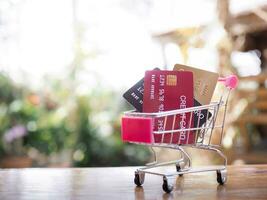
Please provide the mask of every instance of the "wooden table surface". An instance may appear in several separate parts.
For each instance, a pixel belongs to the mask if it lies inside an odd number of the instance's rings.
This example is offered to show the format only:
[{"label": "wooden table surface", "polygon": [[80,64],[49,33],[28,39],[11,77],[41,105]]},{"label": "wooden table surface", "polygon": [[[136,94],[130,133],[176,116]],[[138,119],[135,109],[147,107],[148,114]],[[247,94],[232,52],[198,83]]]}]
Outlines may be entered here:
[{"label": "wooden table surface", "polygon": [[135,167],[105,168],[77,168],[55,169],[4,169],[0,170],[0,200],[11,199],[21,200],[36,199],[40,200],[45,199],[57,200],[62,199],[124,199],[122,200],[132,199],[184,199],[267,199],[267,165],[248,165],[244,166],[228,166],[228,182],[223,186],[217,185],[215,172],[209,172],[192,174],[188,174],[181,177],[177,178],[174,190],[171,194],[165,194],[162,189],[162,177],[150,175],[146,174],[146,179],[143,187],[135,187],[133,180]]}]

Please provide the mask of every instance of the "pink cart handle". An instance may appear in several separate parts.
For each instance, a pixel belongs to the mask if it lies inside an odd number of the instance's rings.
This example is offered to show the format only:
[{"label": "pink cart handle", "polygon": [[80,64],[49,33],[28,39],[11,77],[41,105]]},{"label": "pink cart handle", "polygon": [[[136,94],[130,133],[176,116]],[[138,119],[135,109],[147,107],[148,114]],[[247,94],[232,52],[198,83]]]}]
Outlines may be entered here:
[{"label": "pink cart handle", "polygon": [[223,83],[227,88],[231,89],[235,89],[237,87],[238,83],[238,77],[235,75],[230,75],[226,77],[219,77],[218,81]]}]

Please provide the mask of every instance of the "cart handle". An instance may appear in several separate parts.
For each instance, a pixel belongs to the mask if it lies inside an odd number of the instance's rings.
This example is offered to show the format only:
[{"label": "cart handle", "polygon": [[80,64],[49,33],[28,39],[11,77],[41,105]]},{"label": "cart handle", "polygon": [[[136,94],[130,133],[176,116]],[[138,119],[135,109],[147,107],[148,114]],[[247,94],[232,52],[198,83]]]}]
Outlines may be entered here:
[{"label": "cart handle", "polygon": [[238,77],[235,75],[230,75],[226,77],[220,77],[219,76],[218,81],[223,83],[227,88],[231,89],[235,89],[237,87],[238,83]]}]

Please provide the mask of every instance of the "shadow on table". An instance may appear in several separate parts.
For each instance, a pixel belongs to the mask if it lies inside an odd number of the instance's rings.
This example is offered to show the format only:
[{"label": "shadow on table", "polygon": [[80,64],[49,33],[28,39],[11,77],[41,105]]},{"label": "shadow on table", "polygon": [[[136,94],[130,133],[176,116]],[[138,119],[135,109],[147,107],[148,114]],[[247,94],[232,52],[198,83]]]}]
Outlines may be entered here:
[{"label": "shadow on table", "polygon": [[[169,194],[164,192],[163,190],[158,192],[158,191],[153,193],[152,195],[162,194],[162,200],[169,200],[174,199],[174,192],[175,192],[176,195],[178,193],[179,195],[183,193],[184,185],[184,178],[182,177],[180,177],[176,179],[176,184],[175,188],[173,192],[169,193]],[[148,198],[148,193],[146,196],[146,193],[143,187],[142,186],[140,187],[136,186],[135,189],[134,194],[135,192],[135,200],[139,200],[148,199],[146,198],[150,199],[153,198],[152,199],[156,198],[157,199],[161,199],[157,197],[160,195],[152,197],[151,198],[151,194],[150,193]]]},{"label": "shadow on table", "polygon": [[[151,198],[146,197],[145,192],[143,188],[144,187],[140,187],[136,186],[135,189],[135,200],[144,200],[148,198],[149,199]],[[169,200],[174,199],[173,197],[173,193],[167,194],[169,193],[165,193],[162,191],[163,192],[162,196],[162,200]],[[153,197],[152,199],[154,199]],[[157,197],[156,199],[158,199]]]}]

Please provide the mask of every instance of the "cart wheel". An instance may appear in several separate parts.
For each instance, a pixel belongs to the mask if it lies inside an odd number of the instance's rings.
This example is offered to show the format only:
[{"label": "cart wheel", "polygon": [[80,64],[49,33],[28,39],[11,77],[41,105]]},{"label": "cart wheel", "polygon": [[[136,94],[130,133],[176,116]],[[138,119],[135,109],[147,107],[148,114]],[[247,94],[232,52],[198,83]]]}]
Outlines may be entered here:
[{"label": "cart wheel", "polygon": [[135,173],[134,183],[138,186],[141,186],[144,182],[145,174],[144,173],[136,172]]},{"label": "cart wheel", "polygon": [[[179,172],[181,171],[181,167],[179,163],[177,163],[176,166],[176,171]],[[179,176],[183,176],[183,174],[179,174]]]},{"label": "cart wheel", "polygon": [[224,185],[222,184],[226,183],[227,179],[227,174],[226,170],[218,170],[217,173],[217,181],[220,185]]},{"label": "cart wheel", "polygon": [[172,184],[169,184],[166,178],[163,178],[163,183],[162,188],[166,193],[170,193],[173,189],[174,188]]}]

